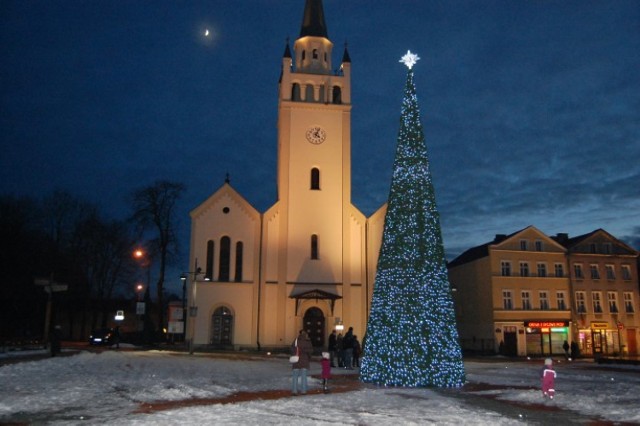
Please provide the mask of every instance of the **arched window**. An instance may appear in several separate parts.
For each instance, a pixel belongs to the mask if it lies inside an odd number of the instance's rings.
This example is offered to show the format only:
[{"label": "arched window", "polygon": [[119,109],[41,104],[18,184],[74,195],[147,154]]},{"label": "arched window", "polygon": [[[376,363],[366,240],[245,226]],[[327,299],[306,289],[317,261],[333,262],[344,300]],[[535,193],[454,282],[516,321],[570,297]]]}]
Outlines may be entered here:
[{"label": "arched window", "polygon": [[318,59],[318,53],[317,49],[313,49],[312,54],[313,59]]},{"label": "arched window", "polygon": [[293,101],[300,101],[301,97],[300,96],[300,86],[298,83],[294,83],[292,86],[292,90],[291,99]]},{"label": "arched window", "polygon": [[301,57],[302,61],[304,61],[306,57],[306,51],[304,50],[303,49]]},{"label": "arched window", "polygon": [[242,282],[242,274],[243,270],[242,266],[243,262],[243,243],[241,242],[237,242],[236,244],[236,248],[235,271],[235,281],[238,282]]},{"label": "arched window", "polygon": [[315,101],[314,94],[314,87],[312,84],[308,84],[305,89],[305,101],[308,102],[313,102]]},{"label": "arched window", "polygon": [[230,264],[230,238],[226,236],[221,238],[220,243],[219,271],[218,280],[229,282]]},{"label": "arched window", "polygon": [[214,243],[211,239],[207,242],[206,265],[205,276],[205,280],[213,280],[213,273],[214,247]]},{"label": "arched window", "polygon": [[318,236],[314,233],[311,237],[311,259],[318,259]]},{"label": "arched window", "polygon": [[334,86],[333,89],[333,97],[332,95],[333,101],[332,99],[333,104],[340,104],[342,103],[341,98],[341,88],[338,86]]},{"label": "arched window", "polygon": [[320,172],[318,168],[312,168],[311,171],[311,178],[310,189],[313,190],[319,190],[320,188]]}]

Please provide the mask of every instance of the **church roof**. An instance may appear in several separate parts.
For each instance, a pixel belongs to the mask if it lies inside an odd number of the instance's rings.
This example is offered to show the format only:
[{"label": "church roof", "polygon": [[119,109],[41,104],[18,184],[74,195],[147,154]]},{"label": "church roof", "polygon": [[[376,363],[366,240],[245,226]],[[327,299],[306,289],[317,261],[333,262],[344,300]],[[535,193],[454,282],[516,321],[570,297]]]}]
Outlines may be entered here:
[{"label": "church roof", "polygon": [[300,38],[307,36],[320,37],[328,38],[327,27],[325,21],[322,0],[306,0],[306,2],[300,34]]},{"label": "church roof", "polygon": [[346,43],[345,44],[344,51],[342,61],[344,63],[351,63],[351,60],[348,51]]}]

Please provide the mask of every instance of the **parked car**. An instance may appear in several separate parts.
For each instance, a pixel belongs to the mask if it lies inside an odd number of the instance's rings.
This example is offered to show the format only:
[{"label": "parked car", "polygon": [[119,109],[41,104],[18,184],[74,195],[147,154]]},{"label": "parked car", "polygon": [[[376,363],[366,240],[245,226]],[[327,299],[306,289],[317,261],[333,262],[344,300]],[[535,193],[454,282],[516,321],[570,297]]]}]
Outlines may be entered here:
[{"label": "parked car", "polygon": [[112,328],[102,328],[93,330],[89,338],[89,345],[111,345],[116,343],[116,331]]}]

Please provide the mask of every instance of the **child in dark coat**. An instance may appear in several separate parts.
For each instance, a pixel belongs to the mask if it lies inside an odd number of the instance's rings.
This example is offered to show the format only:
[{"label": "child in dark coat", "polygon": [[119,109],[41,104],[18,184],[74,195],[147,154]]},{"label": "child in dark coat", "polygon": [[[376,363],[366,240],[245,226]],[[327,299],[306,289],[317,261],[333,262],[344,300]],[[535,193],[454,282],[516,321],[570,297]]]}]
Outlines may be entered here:
[{"label": "child in dark coat", "polygon": [[331,375],[330,352],[322,352],[321,368],[322,367],[321,375],[323,386],[323,390],[326,394],[329,392],[328,385],[328,380],[330,379]]},{"label": "child in dark coat", "polygon": [[553,368],[553,363],[551,358],[546,358],[544,364],[545,364],[544,368],[542,372],[542,389],[543,397],[548,397],[553,400],[555,393],[554,384],[556,376],[556,372]]}]

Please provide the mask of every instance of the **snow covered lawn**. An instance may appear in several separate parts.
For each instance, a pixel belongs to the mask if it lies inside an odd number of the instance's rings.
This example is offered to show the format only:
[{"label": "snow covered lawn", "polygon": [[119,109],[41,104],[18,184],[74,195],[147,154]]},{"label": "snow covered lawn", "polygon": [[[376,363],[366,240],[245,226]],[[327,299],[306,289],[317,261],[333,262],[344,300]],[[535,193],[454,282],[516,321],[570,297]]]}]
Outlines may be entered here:
[{"label": "snow covered lawn", "polygon": [[[640,366],[602,366],[586,361],[557,363],[556,400],[544,400],[539,390],[541,361],[513,361],[505,359],[465,360],[467,383],[462,389],[428,389],[382,388],[338,377],[333,382],[335,392],[327,394],[316,393],[295,397],[289,395],[290,369],[285,357],[256,354],[195,354],[161,351],[124,351],[108,350],[101,353],[84,352],[74,355],[8,364],[0,367],[0,423],[19,422],[47,424],[279,424],[293,423],[311,425],[336,424],[382,425],[435,423],[444,424],[490,424],[543,423],[553,420],[565,423],[582,423],[592,420],[640,423]],[[228,397],[239,392],[254,392],[257,399],[232,403],[216,403],[211,400]],[[191,400],[195,404],[166,404],[163,409],[143,410],[163,402]],[[310,388],[320,388],[320,379],[311,378]],[[267,398],[259,399],[264,391],[279,391]],[[354,374],[354,371],[334,370],[336,375]],[[311,374],[319,375],[319,363],[314,363]],[[343,385],[348,382],[353,384],[347,393]]]}]

